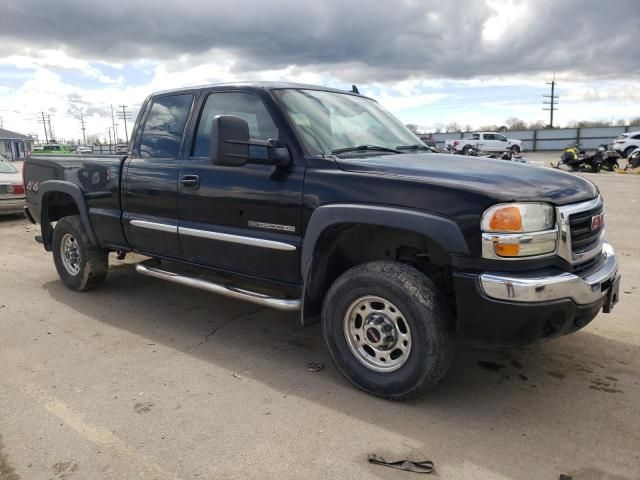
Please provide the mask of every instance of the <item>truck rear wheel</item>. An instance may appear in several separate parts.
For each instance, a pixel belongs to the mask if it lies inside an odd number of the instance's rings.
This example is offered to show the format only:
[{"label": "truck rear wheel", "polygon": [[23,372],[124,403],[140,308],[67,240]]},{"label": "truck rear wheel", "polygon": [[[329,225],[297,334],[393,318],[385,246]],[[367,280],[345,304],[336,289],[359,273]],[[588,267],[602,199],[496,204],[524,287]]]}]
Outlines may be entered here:
[{"label": "truck rear wheel", "polygon": [[54,229],[52,246],[54,261],[59,276],[68,288],[78,291],[86,291],[97,287],[105,281],[108,269],[108,251],[92,245],[87,235],[80,216],[65,216],[58,221]]},{"label": "truck rear wheel", "polygon": [[414,396],[431,387],[444,376],[451,362],[453,351],[453,336],[451,330],[451,317],[445,302],[436,286],[424,275],[413,267],[396,262],[378,261],[353,267],[338,278],[331,287],[324,301],[322,315],[322,330],[332,358],[343,375],[357,387],[371,394],[390,399],[401,399]]}]

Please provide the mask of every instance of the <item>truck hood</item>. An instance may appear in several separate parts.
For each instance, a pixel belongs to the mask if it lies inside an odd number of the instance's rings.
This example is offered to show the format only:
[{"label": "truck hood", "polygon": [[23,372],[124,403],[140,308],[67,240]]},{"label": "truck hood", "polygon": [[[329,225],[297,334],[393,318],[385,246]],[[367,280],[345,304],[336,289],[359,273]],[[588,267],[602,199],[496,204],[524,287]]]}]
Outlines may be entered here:
[{"label": "truck hood", "polygon": [[541,201],[558,205],[562,205],[589,200],[597,196],[598,191],[595,185],[589,181],[576,175],[561,171],[503,160],[482,158],[469,156],[427,153],[386,155],[362,158],[336,158],[337,166],[344,171],[412,178],[428,184],[443,186],[482,193],[498,201]]}]

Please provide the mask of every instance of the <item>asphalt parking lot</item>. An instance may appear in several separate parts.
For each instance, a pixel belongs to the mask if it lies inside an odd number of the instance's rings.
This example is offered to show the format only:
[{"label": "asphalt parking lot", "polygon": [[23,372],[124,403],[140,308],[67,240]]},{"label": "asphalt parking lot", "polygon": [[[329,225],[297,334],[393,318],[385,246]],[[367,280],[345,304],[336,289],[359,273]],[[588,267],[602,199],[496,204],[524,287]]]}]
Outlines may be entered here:
[{"label": "asphalt parking lot", "polygon": [[[640,292],[640,176],[605,173],[586,176],[597,183],[606,201],[608,237],[621,257],[621,300],[612,314],[598,316],[587,328],[575,334],[521,350],[485,350],[459,345],[452,370],[437,388],[413,402],[385,402],[353,389],[331,363],[317,327],[301,329],[297,315],[277,312],[135,274],[134,255],[119,263],[113,256],[107,284],[92,293],[67,291],[58,278],[50,255],[32,240],[39,228],[14,217],[0,220],[0,479],[300,479],[411,479],[417,475],[367,464],[369,452],[391,458],[429,459],[435,461],[437,479],[558,479],[562,473],[575,479],[640,479]],[[327,367],[316,374],[306,370],[308,361],[322,361]],[[546,156],[532,153],[530,159],[546,163]]]}]

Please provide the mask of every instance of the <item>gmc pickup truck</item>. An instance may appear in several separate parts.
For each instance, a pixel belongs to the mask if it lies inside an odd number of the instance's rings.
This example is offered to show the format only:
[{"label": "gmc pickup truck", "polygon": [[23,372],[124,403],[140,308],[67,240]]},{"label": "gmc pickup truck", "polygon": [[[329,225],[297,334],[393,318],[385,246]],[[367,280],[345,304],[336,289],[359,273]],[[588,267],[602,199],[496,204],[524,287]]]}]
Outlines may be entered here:
[{"label": "gmc pickup truck", "polygon": [[500,133],[496,132],[475,132],[462,139],[449,139],[445,140],[445,149],[452,151],[457,151],[466,154],[468,150],[476,146],[481,150],[489,152],[502,152],[510,150],[516,153],[520,153],[522,149],[522,140],[508,138]]},{"label": "gmc pickup truck", "polygon": [[319,322],[332,359],[345,377],[362,390],[386,398],[405,398],[433,386],[445,373],[452,359],[454,338],[490,345],[523,345],[573,332],[587,325],[600,311],[609,312],[618,299],[618,262],[612,247],[604,240],[604,204],[596,187],[584,178],[555,170],[489,159],[457,158],[431,152],[417,137],[373,100],[354,92],[288,83],[242,83],[167,91],[150,95],[142,105],[126,156],[76,156],[35,155],[26,160],[24,178],[27,195],[27,215],[42,226],[38,239],[52,255],[61,280],[71,289],[82,291],[97,287],[107,278],[109,251],[121,258],[133,251],[151,258],[135,265],[140,274],[283,310],[299,312],[303,326]]}]

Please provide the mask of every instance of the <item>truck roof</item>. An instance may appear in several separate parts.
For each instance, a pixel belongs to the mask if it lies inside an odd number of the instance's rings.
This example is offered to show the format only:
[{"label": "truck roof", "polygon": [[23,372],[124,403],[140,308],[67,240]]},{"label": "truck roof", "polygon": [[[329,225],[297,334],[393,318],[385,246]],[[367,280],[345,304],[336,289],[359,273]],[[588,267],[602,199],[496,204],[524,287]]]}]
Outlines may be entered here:
[{"label": "truck roof", "polygon": [[169,93],[185,92],[215,87],[229,87],[241,89],[246,88],[267,90],[288,89],[299,89],[314,90],[348,94],[369,98],[363,95],[355,93],[350,90],[343,90],[329,87],[307,84],[291,82],[271,81],[242,81],[240,82],[227,82],[194,86],[171,89],[154,92],[150,96],[163,95]]}]

